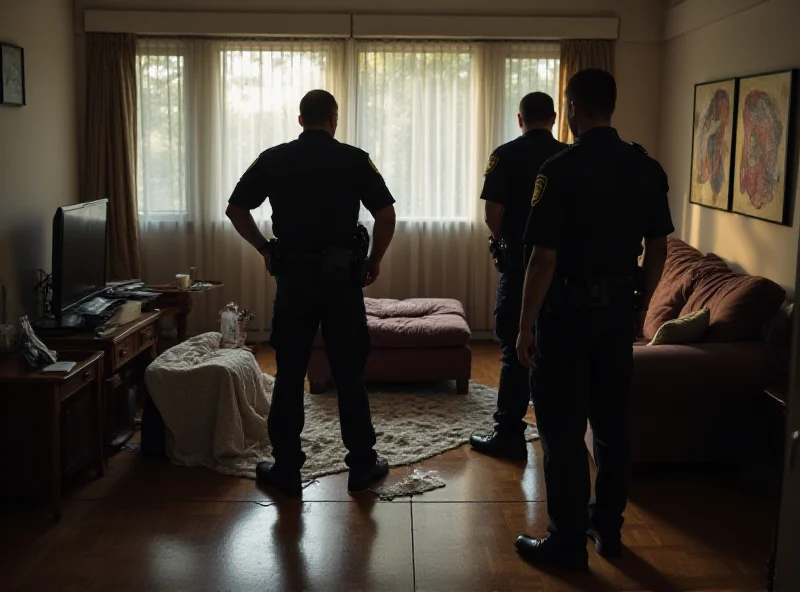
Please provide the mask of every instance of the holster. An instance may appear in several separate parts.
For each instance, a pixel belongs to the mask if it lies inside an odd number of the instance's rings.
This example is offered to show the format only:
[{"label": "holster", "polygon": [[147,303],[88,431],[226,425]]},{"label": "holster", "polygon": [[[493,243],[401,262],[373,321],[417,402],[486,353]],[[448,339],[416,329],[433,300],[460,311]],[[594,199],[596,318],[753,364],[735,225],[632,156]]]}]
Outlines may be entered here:
[{"label": "holster", "polygon": [[367,228],[358,223],[354,237],[354,247],[356,255],[353,267],[353,273],[355,281],[361,286],[365,284],[367,273],[367,262],[370,244],[370,238]]},{"label": "holster", "polygon": [[498,272],[505,273],[508,265],[508,260],[507,245],[504,239],[497,239],[493,236],[490,235],[489,240],[489,250],[496,268]]},{"label": "holster", "polygon": [[327,247],[321,251],[308,253],[282,253],[276,240],[274,248],[270,243],[269,257],[271,265],[274,252],[277,268],[271,268],[272,275],[285,274],[298,274],[316,275],[321,279],[327,281],[353,281],[363,285],[366,274],[366,263],[369,246],[369,234],[365,227],[359,224],[353,237],[350,248],[337,246]]},{"label": "holster", "polygon": [[273,238],[268,241],[267,249],[268,269],[271,276],[276,276],[284,272],[282,268],[284,264],[281,257],[279,240]]}]

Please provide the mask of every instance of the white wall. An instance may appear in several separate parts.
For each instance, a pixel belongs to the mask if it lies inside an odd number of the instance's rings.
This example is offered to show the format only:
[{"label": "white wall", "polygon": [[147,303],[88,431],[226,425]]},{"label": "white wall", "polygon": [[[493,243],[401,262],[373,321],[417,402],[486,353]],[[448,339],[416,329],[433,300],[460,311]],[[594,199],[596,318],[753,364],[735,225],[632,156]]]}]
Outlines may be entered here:
[{"label": "white wall", "polygon": [[73,2],[69,0],[26,0],[0,2],[0,41],[24,47],[27,106],[21,107],[0,106],[0,277],[9,285],[14,315],[23,307],[30,316],[37,313],[31,297],[36,269],[40,268],[50,271],[52,218],[58,206],[78,202],[77,179],[77,133]]},{"label": "white wall", "polygon": [[[704,252],[712,251],[727,260],[738,270],[773,279],[794,295],[800,222],[800,208],[794,206],[790,228],[688,204],[691,151],[694,85],[704,81],[766,72],[800,66],[800,37],[797,27],[800,22],[800,0],[767,0],[729,16],[709,15],[705,0],[688,0],[672,10],[678,11],[683,29],[689,31],[665,42],[664,55],[660,159],[670,179],[670,200],[677,235]],[[796,150],[790,159],[789,198],[796,205],[798,198],[798,154]],[[686,21],[692,17],[704,25],[698,28]],[[728,6],[749,4],[738,0]]]}]

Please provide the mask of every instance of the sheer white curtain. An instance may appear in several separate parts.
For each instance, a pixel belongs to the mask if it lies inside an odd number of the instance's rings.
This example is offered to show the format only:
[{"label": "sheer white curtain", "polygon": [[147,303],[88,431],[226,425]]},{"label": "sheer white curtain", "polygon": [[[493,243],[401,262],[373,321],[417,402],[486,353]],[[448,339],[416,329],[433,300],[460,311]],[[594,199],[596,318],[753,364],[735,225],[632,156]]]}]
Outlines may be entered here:
[{"label": "sheer white curtain", "polygon": [[[193,296],[194,309],[189,318],[189,332],[211,330],[217,327],[217,313],[226,302],[234,301],[258,315],[250,327],[255,331],[266,331],[270,327],[274,282],[265,272],[262,258],[238,235],[224,216],[226,202],[242,173],[264,149],[296,138],[301,131],[297,123],[298,102],[312,88],[326,88],[338,96],[348,96],[343,76],[345,50],[343,41],[230,41],[195,39],[177,40],[141,39],[139,46],[139,183],[138,188],[143,278],[150,283],[169,283],[177,273],[186,273],[193,266],[199,278],[223,281],[224,288]],[[271,236],[268,202],[254,213],[265,235]]]},{"label": "sheer white curtain", "polygon": [[[225,288],[195,296],[189,331],[211,330],[217,326],[217,311],[230,300],[258,314],[251,329],[269,331],[275,282],[264,272],[262,259],[235,232],[224,216],[227,199],[241,174],[264,149],[295,138],[301,131],[296,122],[300,98],[313,87],[331,90],[341,106],[337,139],[368,150],[397,201],[398,227],[378,281],[366,294],[377,297],[453,297],[463,302],[474,331],[490,331],[497,275],[489,259],[480,193],[486,160],[494,147],[520,134],[515,118],[520,97],[537,89],[557,96],[558,44],[397,41],[239,41],[204,39],[141,39],[138,47],[139,115],[138,189],[143,277],[149,283],[165,283],[194,266],[200,278],[224,281]],[[271,235],[268,202],[254,213],[267,237]],[[362,219],[371,230],[371,217],[363,210]]]}]

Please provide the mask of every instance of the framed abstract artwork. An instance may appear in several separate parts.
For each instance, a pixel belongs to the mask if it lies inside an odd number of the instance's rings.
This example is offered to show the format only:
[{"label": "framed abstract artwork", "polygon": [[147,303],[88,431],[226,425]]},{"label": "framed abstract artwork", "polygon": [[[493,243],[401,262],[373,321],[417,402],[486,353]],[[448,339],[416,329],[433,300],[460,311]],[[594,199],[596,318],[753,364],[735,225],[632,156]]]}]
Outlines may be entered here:
[{"label": "framed abstract artwork", "polygon": [[0,104],[18,106],[26,105],[25,86],[24,61],[24,50],[20,47],[13,45],[0,43],[0,72],[2,75],[2,84],[0,84]]},{"label": "framed abstract artwork", "polygon": [[695,84],[690,193],[689,198],[690,203],[723,210],[729,210],[732,183],[734,122],[737,82],[736,78]]},{"label": "framed abstract artwork", "polygon": [[781,224],[788,224],[789,210],[789,172],[788,168],[791,145],[796,75],[795,69],[780,72],[744,77],[739,80],[734,166],[734,180],[732,212]]}]

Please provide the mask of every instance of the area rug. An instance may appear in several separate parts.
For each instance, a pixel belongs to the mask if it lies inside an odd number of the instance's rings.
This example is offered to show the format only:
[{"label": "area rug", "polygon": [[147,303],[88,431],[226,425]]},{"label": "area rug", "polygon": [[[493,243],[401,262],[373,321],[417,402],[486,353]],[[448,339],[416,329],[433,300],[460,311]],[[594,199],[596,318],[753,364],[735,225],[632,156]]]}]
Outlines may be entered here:
[{"label": "area rug", "polygon": [[[481,384],[470,382],[468,394],[462,395],[454,394],[449,385],[393,385],[369,389],[371,412],[377,438],[376,451],[387,459],[392,467],[410,465],[443,453],[468,443],[470,435],[476,431],[492,430],[496,401],[497,389]],[[341,440],[336,394],[311,395],[305,394],[305,425],[302,437],[302,445],[307,457],[302,473],[304,480],[347,471],[344,459],[346,452]],[[225,472],[251,478],[255,478],[254,467],[257,460],[273,460],[260,453],[248,463],[238,464],[241,470]],[[529,426],[526,432],[526,440],[531,441],[539,438],[535,426]],[[269,389],[273,384],[274,378],[268,377]]]}]

